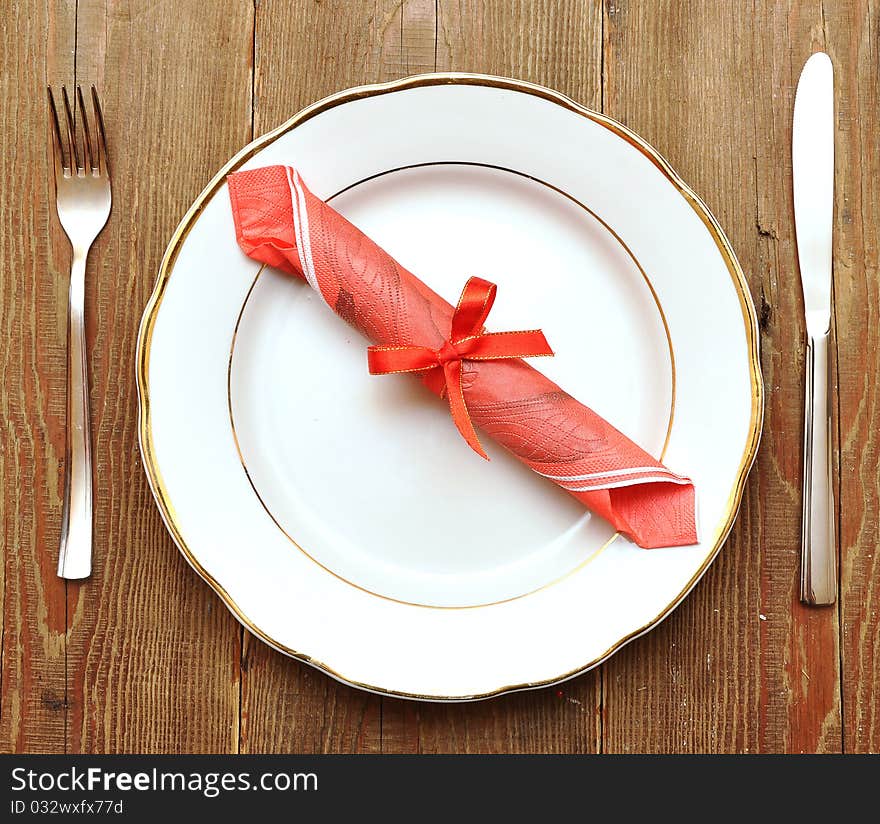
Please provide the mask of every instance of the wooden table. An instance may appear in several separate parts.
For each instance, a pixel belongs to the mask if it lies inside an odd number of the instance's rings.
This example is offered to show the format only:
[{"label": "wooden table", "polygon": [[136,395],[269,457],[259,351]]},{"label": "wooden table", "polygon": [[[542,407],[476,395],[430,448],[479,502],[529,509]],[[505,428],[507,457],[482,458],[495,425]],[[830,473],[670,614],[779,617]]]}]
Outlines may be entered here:
[{"label": "wooden table", "polygon": [[[880,418],[880,280],[878,276],[880,7],[867,0],[775,0],[700,2],[608,0],[234,0],[27,0],[3,5],[0,112],[3,133],[0,253],[2,540],[2,659],[0,749],[32,752],[375,752],[864,751],[880,749],[880,557],[878,546]],[[365,694],[274,652],[247,634],[182,559],[166,532],[148,489],[138,453],[134,353],[138,323],[168,238],[189,203],[229,155],[306,104],[344,87],[432,70],[464,70],[512,76],[546,84],[622,121],[656,146],[717,214],[744,266],[759,314],[767,399],[763,441],[732,537],[703,581],[668,621],[597,669],[564,685],[470,705],[419,704]],[[792,217],[790,134],[794,87],[803,61],[815,49],[828,50],[835,64],[838,114],[835,259],[838,471],[840,492],[841,598],[834,608],[808,609],[798,603],[804,341]],[[93,253],[88,285],[96,491],[96,568],[90,581],[65,583],[55,576],[63,470],[67,246],[50,205],[45,83],[96,83],[103,95],[114,174],[114,212]]]}]

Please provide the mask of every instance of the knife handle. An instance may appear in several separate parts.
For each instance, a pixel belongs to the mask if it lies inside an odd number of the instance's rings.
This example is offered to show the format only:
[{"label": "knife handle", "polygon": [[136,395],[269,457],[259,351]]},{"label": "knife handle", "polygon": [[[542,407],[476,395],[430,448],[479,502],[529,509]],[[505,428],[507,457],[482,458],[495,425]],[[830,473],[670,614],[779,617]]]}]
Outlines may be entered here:
[{"label": "knife handle", "polygon": [[837,594],[837,556],[835,536],[835,512],[831,463],[831,424],[829,400],[829,331],[821,335],[808,334],[806,369],[806,404],[805,411],[801,594],[802,602],[812,605],[829,605],[835,602]]}]

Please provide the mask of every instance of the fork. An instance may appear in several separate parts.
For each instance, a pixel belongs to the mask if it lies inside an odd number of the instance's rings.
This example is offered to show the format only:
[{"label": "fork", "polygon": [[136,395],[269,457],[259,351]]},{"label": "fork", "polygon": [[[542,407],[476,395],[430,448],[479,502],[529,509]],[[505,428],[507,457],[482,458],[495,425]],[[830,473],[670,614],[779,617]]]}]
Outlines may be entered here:
[{"label": "fork", "polygon": [[111,207],[111,186],[103,118],[95,86],[91,87],[94,124],[90,126],[81,87],[77,85],[75,107],[78,103],[79,117],[77,124],[65,86],[61,91],[66,129],[63,135],[52,88],[47,89],[52,136],[57,216],[72,246],[68,312],[67,411],[64,493],[58,575],[66,579],[84,579],[91,574],[93,533],[92,512],[92,470],[85,326],[85,272],[89,249],[107,221]]}]

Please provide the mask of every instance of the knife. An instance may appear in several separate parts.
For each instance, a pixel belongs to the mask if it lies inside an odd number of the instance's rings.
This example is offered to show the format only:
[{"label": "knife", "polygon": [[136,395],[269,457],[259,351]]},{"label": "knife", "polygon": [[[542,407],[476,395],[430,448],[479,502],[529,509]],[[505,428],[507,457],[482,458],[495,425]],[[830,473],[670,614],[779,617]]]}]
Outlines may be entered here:
[{"label": "knife", "polygon": [[798,259],[803,291],[807,334],[802,543],[801,599],[805,604],[817,605],[834,604],[837,593],[837,558],[834,502],[831,463],[831,426],[829,396],[829,344],[832,292],[832,230],[834,174],[834,113],[832,64],[827,54],[819,52],[812,55],[804,66],[797,87],[794,108],[792,150],[794,204]]}]

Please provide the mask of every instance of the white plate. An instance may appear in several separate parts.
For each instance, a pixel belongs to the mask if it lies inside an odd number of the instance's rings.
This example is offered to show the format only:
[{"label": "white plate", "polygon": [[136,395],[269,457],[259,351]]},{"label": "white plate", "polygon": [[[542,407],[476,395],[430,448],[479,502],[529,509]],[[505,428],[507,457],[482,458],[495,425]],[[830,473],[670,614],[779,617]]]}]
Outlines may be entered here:
[{"label": "white plate", "polygon": [[[593,666],[667,615],[707,569],[731,527],[760,433],[762,400],[754,311],[740,267],[713,216],[651,147],[620,125],[549,90],[521,82],[474,75],[424,75],[399,82],[350,90],[314,104],[234,157],[196,200],[169,245],[138,339],[138,375],[144,465],[166,523],[185,557],[253,633],[278,649],[359,687],[410,697],[459,700],[560,681]],[[233,170],[276,163],[295,165],[308,185],[453,304],[467,276],[478,274],[500,285],[492,329],[542,328],[558,355],[539,368],[665,463],[696,481],[701,542],[694,547],[639,550],[561,491],[489,444],[491,464],[475,457],[455,430],[446,407],[409,378],[368,376],[364,341],[321,303],[304,283],[254,264],[236,246],[224,175]]]}]

